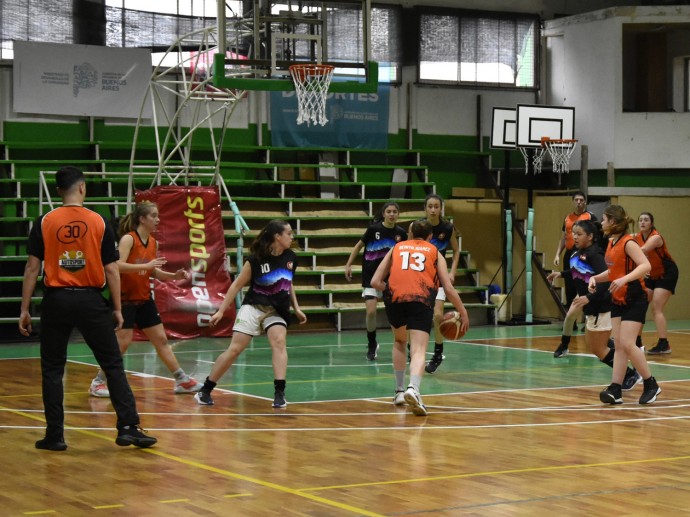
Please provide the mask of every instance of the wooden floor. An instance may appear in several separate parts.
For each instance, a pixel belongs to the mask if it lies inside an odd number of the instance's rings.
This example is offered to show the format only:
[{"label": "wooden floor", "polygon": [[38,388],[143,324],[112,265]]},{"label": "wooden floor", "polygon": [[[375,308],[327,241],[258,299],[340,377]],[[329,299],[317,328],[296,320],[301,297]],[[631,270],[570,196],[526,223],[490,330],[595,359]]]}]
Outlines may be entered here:
[{"label": "wooden floor", "polygon": [[[0,515],[274,516],[424,515],[443,516],[474,515],[677,515],[687,513],[690,505],[690,322],[672,322],[670,355],[650,357],[652,370],[664,390],[653,406],[637,405],[642,386],[624,395],[625,404],[612,408],[598,403],[598,392],[609,383],[611,370],[588,354],[578,333],[567,358],[552,358],[561,329],[556,325],[471,329],[462,343],[446,343],[446,358],[436,374],[424,376],[422,392],[430,416],[418,417],[392,404],[391,336],[389,331],[379,331],[381,346],[377,362],[366,362],[363,332],[289,335],[288,408],[273,411],[270,351],[264,338],[259,338],[221,382],[212,407],[199,407],[190,395],[173,395],[173,383],[148,343],[133,345],[125,359],[144,425],[160,442],[155,448],[142,450],[115,446],[114,414],[109,400],[90,398],[86,390],[95,371],[93,358],[82,344],[72,344],[66,378],[66,440],[70,449],[64,452],[37,451],[33,442],[44,434],[37,345],[0,345],[0,453],[5,468],[0,480]],[[203,380],[227,339],[181,342],[174,348],[184,368]],[[652,330],[643,337],[650,347],[656,339]]]}]

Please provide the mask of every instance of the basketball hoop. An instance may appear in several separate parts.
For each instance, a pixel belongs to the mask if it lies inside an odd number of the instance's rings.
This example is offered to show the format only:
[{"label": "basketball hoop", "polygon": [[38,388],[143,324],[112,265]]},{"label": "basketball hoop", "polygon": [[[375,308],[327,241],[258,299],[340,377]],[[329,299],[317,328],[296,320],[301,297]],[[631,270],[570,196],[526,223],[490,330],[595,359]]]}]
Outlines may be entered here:
[{"label": "basketball hoop", "polygon": [[306,121],[308,127],[311,122],[324,126],[328,121],[326,114],[326,99],[329,87],[333,74],[334,66],[317,64],[297,64],[288,66],[295,85],[298,103],[298,109],[297,124],[300,125]]},{"label": "basketball hoop", "polygon": [[578,140],[570,139],[551,139],[547,137],[543,137],[541,141],[543,149],[547,149],[552,159],[553,167],[553,172],[560,174],[569,172],[569,162],[572,155],[577,144]]},{"label": "basketball hoop", "polygon": [[531,149],[535,152],[531,158],[535,175],[541,173],[542,164],[542,160],[544,155],[546,151],[546,147],[535,148],[531,148],[519,146],[518,148],[522,154],[525,161],[525,174],[529,174],[529,165],[530,161],[529,150]]}]

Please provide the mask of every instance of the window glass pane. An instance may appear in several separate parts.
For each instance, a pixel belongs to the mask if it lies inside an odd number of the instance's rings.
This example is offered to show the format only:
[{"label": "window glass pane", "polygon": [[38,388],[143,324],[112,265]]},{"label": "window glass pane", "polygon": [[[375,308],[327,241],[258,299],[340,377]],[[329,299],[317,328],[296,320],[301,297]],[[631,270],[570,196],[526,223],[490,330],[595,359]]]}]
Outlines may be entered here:
[{"label": "window glass pane", "polygon": [[445,82],[459,84],[475,84],[532,88],[536,87],[537,20],[533,18],[498,16],[475,16],[464,12],[456,14],[450,12],[445,14],[423,13],[420,20],[420,61],[419,65],[420,81]]},{"label": "window glass pane", "polygon": [[73,44],[73,15],[72,0],[0,0],[0,59],[13,59],[13,40],[60,43]]}]

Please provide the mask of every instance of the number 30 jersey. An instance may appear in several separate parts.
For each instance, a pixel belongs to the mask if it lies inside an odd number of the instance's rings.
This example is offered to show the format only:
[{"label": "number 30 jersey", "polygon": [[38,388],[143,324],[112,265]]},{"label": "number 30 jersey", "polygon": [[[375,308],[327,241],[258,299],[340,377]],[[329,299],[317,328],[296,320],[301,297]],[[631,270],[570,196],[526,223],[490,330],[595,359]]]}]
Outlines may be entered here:
[{"label": "number 30 jersey", "polygon": [[117,261],[119,257],[115,244],[114,234],[110,225],[101,215],[84,207],[67,205],[57,208],[40,217],[33,226],[29,236],[27,248],[28,253],[44,261],[44,282],[46,286],[58,288],[71,287],[104,287],[106,282],[104,265]]},{"label": "number 30 jersey", "polygon": [[439,285],[439,281],[437,269],[438,249],[428,241],[422,240],[409,240],[396,244],[392,252],[392,259],[387,291],[385,301],[394,303],[407,302],[420,302],[430,307],[434,306],[435,300]]}]

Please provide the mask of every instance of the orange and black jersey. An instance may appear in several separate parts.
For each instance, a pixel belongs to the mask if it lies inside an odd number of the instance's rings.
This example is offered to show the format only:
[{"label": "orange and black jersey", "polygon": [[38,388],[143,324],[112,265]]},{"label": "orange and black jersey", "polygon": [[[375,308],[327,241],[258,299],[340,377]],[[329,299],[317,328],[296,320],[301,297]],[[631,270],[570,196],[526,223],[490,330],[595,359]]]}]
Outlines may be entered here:
[{"label": "orange and black jersey", "polygon": [[81,206],[68,206],[59,207],[38,218],[33,226],[29,236],[27,247],[28,254],[38,258],[44,262],[44,284],[48,287],[58,288],[69,287],[87,287],[104,288],[106,281],[104,266],[118,260],[119,256],[115,243],[115,237],[111,225],[99,214]]},{"label": "orange and black jersey", "polygon": [[[636,266],[632,259],[628,256],[625,250],[628,243],[632,242],[634,246],[638,246],[632,235],[626,234],[615,240],[610,238],[605,258],[609,273],[609,281],[611,282],[623,277],[635,269]],[[612,293],[612,303],[619,305],[627,305],[633,300],[639,297],[644,297],[646,300],[645,285],[643,279],[639,279],[628,283],[626,285]]]},{"label": "orange and black jersey", "polygon": [[[121,293],[122,301],[135,302],[147,301],[151,298],[150,287],[150,278],[152,271],[147,269],[136,271],[120,273],[121,283]],[[134,264],[143,264],[148,263],[156,258],[157,250],[157,242],[151,234],[145,244],[139,235],[135,230],[128,233],[133,239],[133,244],[127,259],[127,263]]]},{"label": "orange and black jersey", "polygon": [[575,245],[572,233],[572,229],[575,223],[582,220],[598,221],[596,217],[591,211],[585,211],[579,215],[574,212],[572,212],[565,217],[562,230],[565,234],[565,249],[570,250],[574,249]]},{"label": "orange and black jersey", "polygon": [[648,239],[657,234],[662,240],[662,246],[661,246],[650,251],[647,256],[651,266],[649,277],[654,280],[660,279],[664,277],[664,274],[668,266],[675,263],[667,248],[665,240],[661,236],[656,229],[652,229],[648,237],[645,239],[641,232],[634,236],[636,242],[642,247]]},{"label": "orange and black jersey", "polygon": [[424,240],[409,240],[396,244],[392,251],[390,272],[388,280],[388,286],[384,295],[385,303],[419,302],[433,308],[439,285],[439,281],[437,269],[437,262],[440,251],[431,243]]}]

